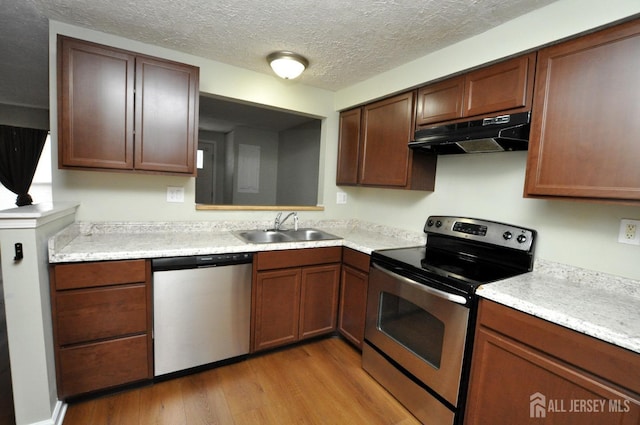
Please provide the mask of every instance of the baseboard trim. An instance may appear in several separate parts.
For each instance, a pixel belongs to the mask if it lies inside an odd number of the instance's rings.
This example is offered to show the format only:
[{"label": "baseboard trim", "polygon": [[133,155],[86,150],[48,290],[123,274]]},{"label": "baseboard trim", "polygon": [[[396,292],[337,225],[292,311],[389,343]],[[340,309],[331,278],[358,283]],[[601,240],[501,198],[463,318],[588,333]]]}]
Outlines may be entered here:
[{"label": "baseboard trim", "polygon": [[52,417],[52,423],[55,425],[63,425],[65,415],[68,407],[67,403],[61,402],[63,401],[58,400],[54,409],[54,411]]},{"label": "baseboard trim", "polygon": [[66,413],[67,408],[67,404],[59,400],[58,400],[54,408],[51,419],[49,419],[30,424],[31,425],[63,425],[64,417]]}]

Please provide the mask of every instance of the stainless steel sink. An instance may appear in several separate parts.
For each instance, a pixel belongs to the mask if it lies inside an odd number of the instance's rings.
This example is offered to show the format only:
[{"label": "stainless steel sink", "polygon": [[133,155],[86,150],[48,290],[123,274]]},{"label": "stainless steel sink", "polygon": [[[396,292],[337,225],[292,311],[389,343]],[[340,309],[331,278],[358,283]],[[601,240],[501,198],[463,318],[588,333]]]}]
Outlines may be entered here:
[{"label": "stainless steel sink", "polygon": [[342,239],[342,238],[320,230],[311,228],[304,228],[296,230],[250,230],[234,232],[234,235],[246,242],[258,244],[268,243],[298,242]]},{"label": "stainless steel sink", "polygon": [[301,229],[285,231],[287,235],[292,237],[297,240],[309,241],[322,240],[340,239],[340,238],[331,234],[315,229],[310,228]]}]

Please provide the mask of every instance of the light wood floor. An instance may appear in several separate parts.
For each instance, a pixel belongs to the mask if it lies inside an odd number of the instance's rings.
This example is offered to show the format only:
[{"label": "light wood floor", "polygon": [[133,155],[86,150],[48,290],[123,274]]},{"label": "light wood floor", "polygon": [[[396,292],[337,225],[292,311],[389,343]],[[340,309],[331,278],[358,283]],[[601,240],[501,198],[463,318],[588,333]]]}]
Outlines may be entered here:
[{"label": "light wood floor", "polygon": [[286,424],[379,425],[412,425],[420,423],[360,367],[360,353],[339,338],[335,337],[251,358],[245,361],[101,398],[69,405],[63,425],[123,425],[154,424],[183,425],[213,424],[228,425]]}]

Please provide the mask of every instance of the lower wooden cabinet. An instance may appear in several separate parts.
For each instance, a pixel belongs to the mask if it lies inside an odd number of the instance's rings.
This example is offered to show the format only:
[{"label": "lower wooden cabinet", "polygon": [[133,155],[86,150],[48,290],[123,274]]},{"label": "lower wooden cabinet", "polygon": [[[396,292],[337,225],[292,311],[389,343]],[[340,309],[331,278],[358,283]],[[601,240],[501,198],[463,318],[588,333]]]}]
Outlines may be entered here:
[{"label": "lower wooden cabinet", "polygon": [[152,359],[151,272],[149,263],[143,260],[52,265],[50,273],[52,312],[57,381],[59,398],[63,400],[71,397],[152,378],[153,374]]},{"label": "lower wooden cabinet", "polygon": [[341,274],[341,286],[339,303],[338,324],[338,330],[341,335],[361,350],[364,337],[366,308],[368,284],[368,272],[370,259],[369,255],[347,248],[343,248],[343,262]]},{"label": "lower wooden cabinet", "polygon": [[489,425],[514,424],[562,424],[637,425],[640,421],[640,355],[604,342],[486,300],[481,299],[465,420],[465,425],[485,424]]},{"label": "lower wooden cabinet", "polygon": [[306,267],[302,269],[302,275],[300,301],[300,316],[299,339],[304,339],[336,331],[340,276],[340,264],[331,264],[327,265]]},{"label": "lower wooden cabinet", "polygon": [[337,318],[337,305],[340,273],[341,247],[259,252],[254,258],[254,275],[252,297],[252,325],[251,352],[258,351],[276,347],[335,331]]},{"label": "lower wooden cabinet", "polygon": [[299,319],[300,311],[301,269],[297,268],[258,272],[254,285],[252,296],[254,300],[252,319],[255,323],[252,339],[253,350],[258,351],[264,349],[292,343],[298,340]]}]

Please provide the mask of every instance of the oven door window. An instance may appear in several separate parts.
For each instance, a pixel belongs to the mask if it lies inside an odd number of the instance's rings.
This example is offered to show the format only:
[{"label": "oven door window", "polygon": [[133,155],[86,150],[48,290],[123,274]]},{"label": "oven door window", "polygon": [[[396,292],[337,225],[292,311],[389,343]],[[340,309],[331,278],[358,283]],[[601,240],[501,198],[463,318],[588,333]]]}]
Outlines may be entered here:
[{"label": "oven door window", "polygon": [[393,294],[386,292],[381,292],[380,297],[378,321],[378,329],[435,368],[439,370],[442,356],[444,336],[444,323],[417,305]]}]

